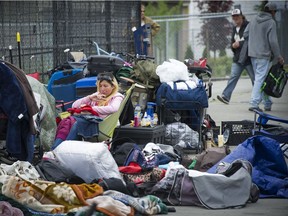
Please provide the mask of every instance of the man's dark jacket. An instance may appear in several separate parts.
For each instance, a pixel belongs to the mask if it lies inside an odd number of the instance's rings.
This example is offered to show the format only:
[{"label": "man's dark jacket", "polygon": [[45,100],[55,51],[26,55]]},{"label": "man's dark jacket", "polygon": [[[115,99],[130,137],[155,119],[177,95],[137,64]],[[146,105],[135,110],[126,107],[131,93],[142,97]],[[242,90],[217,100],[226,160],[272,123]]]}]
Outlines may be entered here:
[{"label": "man's dark jacket", "polygon": [[[237,48],[236,49],[232,47],[232,45],[235,41],[234,37],[236,33],[236,26],[234,26],[232,31],[231,44],[231,48],[233,52],[234,56],[233,57],[233,62],[238,63],[241,50],[243,48],[244,42],[245,41],[241,41],[239,42],[240,46]],[[239,30],[239,37],[242,38],[244,33],[244,31],[249,22],[246,20],[244,20]],[[245,64],[245,65],[250,64],[250,59],[246,59]]]}]

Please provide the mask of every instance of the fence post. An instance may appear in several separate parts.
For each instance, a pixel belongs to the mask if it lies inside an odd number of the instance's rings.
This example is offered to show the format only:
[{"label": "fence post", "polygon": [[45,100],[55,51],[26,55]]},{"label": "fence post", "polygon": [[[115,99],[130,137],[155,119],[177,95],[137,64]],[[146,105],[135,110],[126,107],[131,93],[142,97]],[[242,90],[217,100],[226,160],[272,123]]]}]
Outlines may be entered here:
[{"label": "fence post", "polygon": [[166,22],[166,43],[165,47],[166,45],[165,50],[165,60],[169,59],[168,58],[168,54],[169,40],[169,23],[166,19],[165,24]]},{"label": "fence post", "polygon": [[[111,6],[112,2],[110,1],[105,1],[105,6],[106,14],[105,18],[106,22],[106,30],[105,34],[106,38],[105,37],[106,41],[106,51],[109,53],[111,53],[112,50],[111,49],[112,45],[111,47],[111,17],[112,15],[111,10]],[[114,2],[113,3],[114,5]]]}]

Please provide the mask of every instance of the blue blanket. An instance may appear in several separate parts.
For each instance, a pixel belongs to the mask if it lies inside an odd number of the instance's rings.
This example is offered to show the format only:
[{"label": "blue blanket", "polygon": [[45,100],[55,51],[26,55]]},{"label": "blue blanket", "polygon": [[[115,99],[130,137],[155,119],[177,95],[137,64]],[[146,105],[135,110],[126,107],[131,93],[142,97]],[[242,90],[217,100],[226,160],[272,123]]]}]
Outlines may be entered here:
[{"label": "blue blanket", "polygon": [[[251,163],[253,167],[252,176],[253,182],[260,188],[261,197],[279,197],[288,198],[288,169],[282,152],[279,143],[275,140],[267,137],[261,136],[255,136],[248,139],[241,144],[236,147],[235,150],[225,157],[222,161],[230,163],[237,159],[243,159],[247,160]],[[206,172],[212,173],[216,173],[216,168],[219,164],[216,164]]]}]

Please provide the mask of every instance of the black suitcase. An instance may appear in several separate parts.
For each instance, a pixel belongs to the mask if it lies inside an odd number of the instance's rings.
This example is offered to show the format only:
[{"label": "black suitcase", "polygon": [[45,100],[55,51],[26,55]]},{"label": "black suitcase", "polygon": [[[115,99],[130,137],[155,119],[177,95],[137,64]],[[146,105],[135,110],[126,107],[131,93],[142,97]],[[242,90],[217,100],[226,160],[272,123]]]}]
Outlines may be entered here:
[{"label": "black suitcase", "polygon": [[87,58],[87,65],[88,75],[91,76],[96,76],[100,73],[105,72],[112,72],[115,74],[119,69],[123,67],[125,62],[121,58],[113,56],[105,55],[92,55]]}]

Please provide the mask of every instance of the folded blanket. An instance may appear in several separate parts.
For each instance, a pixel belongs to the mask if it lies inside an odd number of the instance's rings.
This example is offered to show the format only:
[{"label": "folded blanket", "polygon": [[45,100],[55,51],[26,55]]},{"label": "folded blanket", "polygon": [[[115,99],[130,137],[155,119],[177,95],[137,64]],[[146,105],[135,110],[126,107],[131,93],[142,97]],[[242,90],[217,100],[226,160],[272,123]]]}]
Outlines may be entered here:
[{"label": "folded blanket", "polygon": [[26,181],[18,177],[14,176],[0,175],[0,183],[3,184],[2,189],[2,194],[8,197],[13,199],[23,205],[35,211],[45,212],[54,214],[59,213],[75,212],[81,207],[88,205],[87,200],[102,194],[104,189],[97,184],[91,184],[69,185],[65,183],[59,183],[59,184],[52,182],[36,180],[32,181]]}]

